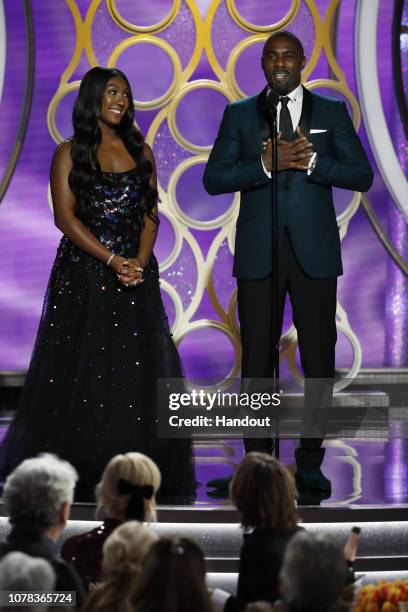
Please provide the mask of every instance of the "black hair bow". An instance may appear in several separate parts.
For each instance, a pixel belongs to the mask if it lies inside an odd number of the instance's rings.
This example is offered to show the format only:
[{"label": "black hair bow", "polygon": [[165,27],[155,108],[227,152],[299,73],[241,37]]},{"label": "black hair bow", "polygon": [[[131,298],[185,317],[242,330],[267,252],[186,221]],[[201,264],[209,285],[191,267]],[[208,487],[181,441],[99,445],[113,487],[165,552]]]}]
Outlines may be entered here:
[{"label": "black hair bow", "polygon": [[143,522],[145,520],[144,503],[144,499],[152,499],[154,492],[152,485],[143,485],[133,484],[128,481],[123,479],[119,479],[118,484],[118,491],[119,495],[130,495],[125,518],[138,520]]}]

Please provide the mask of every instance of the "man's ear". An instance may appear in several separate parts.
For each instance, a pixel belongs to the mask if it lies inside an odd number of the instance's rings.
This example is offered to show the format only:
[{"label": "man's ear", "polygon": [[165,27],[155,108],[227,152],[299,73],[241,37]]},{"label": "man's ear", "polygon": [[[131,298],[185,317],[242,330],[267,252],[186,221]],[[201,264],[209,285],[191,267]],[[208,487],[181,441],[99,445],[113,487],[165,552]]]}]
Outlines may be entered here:
[{"label": "man's ear", "polygon": [[305,68],[307,61],[306,57],[304,55],[303,57],[301,66],[301,70],[303,70]]}]

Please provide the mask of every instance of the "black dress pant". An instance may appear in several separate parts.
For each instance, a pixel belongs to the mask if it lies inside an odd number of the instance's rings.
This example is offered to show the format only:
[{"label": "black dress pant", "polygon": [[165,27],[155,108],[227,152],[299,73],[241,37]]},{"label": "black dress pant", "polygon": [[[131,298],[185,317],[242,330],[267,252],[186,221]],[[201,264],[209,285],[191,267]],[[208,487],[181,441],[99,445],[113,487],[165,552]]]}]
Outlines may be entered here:
[{"label": "black dress pant", "polygon": [[[272,301],[272,275],[260,280],[245,280],[237,279],[238,291],[238,312],[240,323],[242,350],[242,378],[272,378],[274,365],[274,325],[279,338],[282,330],[286,292],[290,297],[293,313],[293,321],[297,331],[301,363],[306,378],[319,379],[333,379],[335,362],[336,324],[336,297],[337,277],[318,279],[309,277],[301,268],[294,253],[288,231],[285,230],[279,251],[279,271],[278,320],[273,322]],[[244,438],[246,452],[257,451],[271,452],[273,445],[272,439],[256,438]],[[306,448],[320,448],[324,438],[301,438],[301,445]]]}]

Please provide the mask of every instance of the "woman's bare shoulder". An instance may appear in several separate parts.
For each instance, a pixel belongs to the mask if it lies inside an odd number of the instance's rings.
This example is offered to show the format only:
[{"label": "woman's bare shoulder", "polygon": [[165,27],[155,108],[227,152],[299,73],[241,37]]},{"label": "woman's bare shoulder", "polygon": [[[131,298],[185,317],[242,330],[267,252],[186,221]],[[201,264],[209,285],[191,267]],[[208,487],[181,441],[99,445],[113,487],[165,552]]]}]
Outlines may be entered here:
[{"label": "woman's bare shoulder", "polygon": [[72,161],[71,154],[72,142],[69,140],[65,140],[59,144],[56,149],[53,156],[52,164],[60,166],[72,167]]}]

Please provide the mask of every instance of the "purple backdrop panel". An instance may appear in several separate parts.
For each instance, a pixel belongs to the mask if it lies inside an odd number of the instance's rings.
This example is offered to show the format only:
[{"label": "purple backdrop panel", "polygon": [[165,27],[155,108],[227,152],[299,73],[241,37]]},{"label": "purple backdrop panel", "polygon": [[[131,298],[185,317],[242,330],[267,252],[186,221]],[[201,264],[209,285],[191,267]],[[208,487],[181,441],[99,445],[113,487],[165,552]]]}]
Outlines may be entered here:
[{"label": "purple backdrop panel", "polygon": [[191,218],[197,221],[204,222],[210,221],[224,213],[230,208],[233,198],[232,194],[226,194],[217,198],[217,206],[214,205],[214,199],[208,195],[203,186],[202,180],[202,176],[204,168],[204,164],[198,164],[185,170],[178,180],[176,191],[176,195],[178,203],[183,212]]},{"label": "purple backdrop panel", "polygon": [[[179,345],[180,352],[185,368],[185,373],[189,380],[194,381],[199,381],[204,376],[212,380],[222,382],[222,380],[228,376],[234,364],[234,351],[230,339],[218,329],[210,328],[190,330]],[[189,356],[194,354],[194,360]]]},{"label": "purple backdrop panel", "polygon": [[197,146],[212,146],[218,131],[219,121],[228,100],[223,94],[208,88],[201,88],[189,92],[184,96],[178,105],[176,113],[176,122],[181,135],[188,141]]},{"label": "purple backdrop panel", "polygon": [[167,121],[164,120],[156,134],[153,144],[153,150],[156,161],[158,177],[159,180],[164,189],[167,189],[170,177],[173,172],[180,163],[191,156],[190,153],[180,146],[176,144],[167,125]]},{"label": "purple backdrop panel", "polygon": [[151,0],[146,5],[141,3],[130,2],[127,0],[116,0],[116,7],[119,14],[126,21],[142,27],[150,27],[159,23],[168,16],[172,8],[173,0]]},{"label": "purple backdrop panel", "polygon": [[267,0],[236,0],[235,6],[242,18],[254,25],[261,26],[267,26],[278,22],[286,16],[290,9],[293,3],[292,0],[282,0],[279,2],[272,3]]},{"label": "purple backdrop panel", "polygon": [[164,261],[168,257],[169,257],[174,247],[175,239],[175,233],[174,229],[168,219],[164,215],[160,215],[160,229],[157,240],[155,246],[155,253],[159,263]]},{"label": "purple backdrop panel", "polygon": [[[171,60],[165,51],[151,44],[143,43],[129,48],[123,52],[115,65],[127,75],[132,86],[133,95],[136,100],[143,102],[158,98],[166,93],[172,83],[174,76],[174,70]],[[146,78],[146,74],[149,74],[149,78]]]}]

